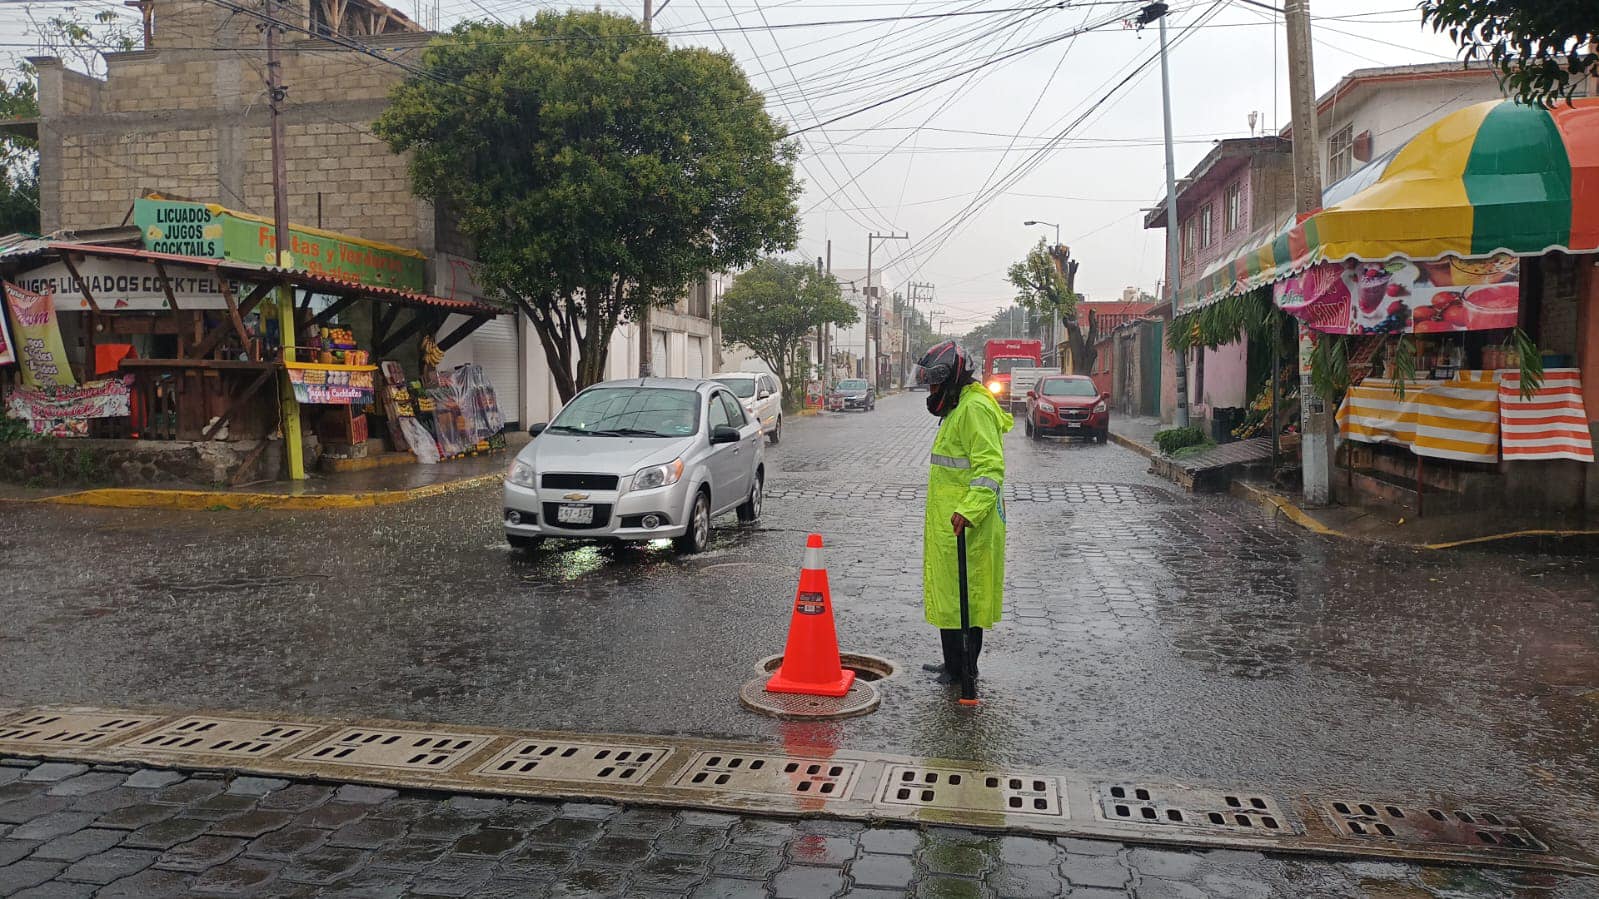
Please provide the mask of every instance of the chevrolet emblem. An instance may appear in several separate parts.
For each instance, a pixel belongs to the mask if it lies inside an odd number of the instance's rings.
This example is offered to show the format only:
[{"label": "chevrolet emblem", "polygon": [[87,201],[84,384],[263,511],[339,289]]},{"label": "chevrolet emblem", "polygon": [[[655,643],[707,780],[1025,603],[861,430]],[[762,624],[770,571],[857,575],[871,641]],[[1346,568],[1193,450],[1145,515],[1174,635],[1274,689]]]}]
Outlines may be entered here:
[{"label": "chevrolet emblem", "polygon": [[590,499],[590,494],[579,492],[575,492],[573,493],[569,493],[563,496],[563,499],[570,501],[580,501]]}]

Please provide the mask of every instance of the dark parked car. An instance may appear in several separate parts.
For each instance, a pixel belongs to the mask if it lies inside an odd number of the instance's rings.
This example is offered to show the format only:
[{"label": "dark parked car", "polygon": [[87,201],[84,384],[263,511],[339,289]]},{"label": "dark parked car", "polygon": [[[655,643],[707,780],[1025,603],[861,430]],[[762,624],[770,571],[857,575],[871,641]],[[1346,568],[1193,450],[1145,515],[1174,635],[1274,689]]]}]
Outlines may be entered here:
[{"label": "dark parked car", "polygon": [[844,379],[839,382],[835,390],[835,395],[841,400],[840,407],[844,410],[870,411],[875,409],[875,395],[866,379]]},{"label": "dark parked car", "polygon": [[1026,397],[1025,431],[1036,440],[1050,434],[1088,438],[1104,444],[1108,438],[1110,418],[1108,402],[1111,394],[1101,392],[1089,377],[1081,375],[1055,375],[1040,379]]}]

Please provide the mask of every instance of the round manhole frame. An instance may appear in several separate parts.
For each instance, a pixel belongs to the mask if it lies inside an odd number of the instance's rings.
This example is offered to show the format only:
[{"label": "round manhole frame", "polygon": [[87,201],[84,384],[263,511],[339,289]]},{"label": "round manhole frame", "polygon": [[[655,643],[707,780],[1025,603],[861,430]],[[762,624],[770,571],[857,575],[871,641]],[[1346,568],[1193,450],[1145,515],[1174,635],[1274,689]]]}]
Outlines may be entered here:
[{"label": "round manhole frame", "polygon": [[[842,667],[855,672],[858,680],[870,683],[874,683],[892,678],[899,672],[899,665],[892,660],[887,658],[863,653],[840,652],[840,660]],[[769,656],[758,661],[755,666],[755,671],[768,676],[775,673],[781,665],[784,655],[780,653]]]},{"label": "round manhole frame", "polygon": [[838,720],[862,716],[877,710],[880,704],[880,695],[873,684],[857,677],[843,697],[827,697],[802,694],[771,693],[764,690],[769,677],[764,675],[745,683],[738,693],[741,705],[753,712],[784,720]]}]

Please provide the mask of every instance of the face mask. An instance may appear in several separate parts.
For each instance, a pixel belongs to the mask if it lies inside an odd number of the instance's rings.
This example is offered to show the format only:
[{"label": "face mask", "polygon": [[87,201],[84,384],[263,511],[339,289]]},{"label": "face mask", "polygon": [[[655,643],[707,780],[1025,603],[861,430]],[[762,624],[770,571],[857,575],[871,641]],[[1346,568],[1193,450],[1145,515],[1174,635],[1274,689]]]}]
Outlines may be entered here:
[{"label": "face mask", "polygon": [[945,383],[929,390],[929,394],[926,400],[926,405],[928,412],[942,419],[955,408],[964,385],[957,382],[946,381]]}]

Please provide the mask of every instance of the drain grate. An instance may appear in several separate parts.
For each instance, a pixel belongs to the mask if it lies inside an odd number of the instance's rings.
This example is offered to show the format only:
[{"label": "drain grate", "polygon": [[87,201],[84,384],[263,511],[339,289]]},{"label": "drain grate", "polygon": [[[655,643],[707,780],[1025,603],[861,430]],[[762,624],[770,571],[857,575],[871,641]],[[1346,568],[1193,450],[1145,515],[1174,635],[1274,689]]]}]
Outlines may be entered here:
[{"label": "drain grate", "polygon": [[292,743],[323,729],[302,723],[250,719],[218,718],[195,716],[185,718],[156,730],[129,743],[130,747],[141,752],[183,756],[201,754],[234,757],[262,757],[270,755]]},{"label": "drain grate", "polygon": [[472,773],[490,777],[596,783],[638,783],[647,780],[672,753],[669,747],[633,744],[576,742],[539,740],[520,740],[513,743]]},{"label": "drain grate", "polygon": [[154,716],[127,715],[99,712],[82,713],[64,712],[34,713],[0,726],[0,749],[29,750],[43,750],[67,747],[102,746],[160,720]]},{"label": "drain grate", "polygon": [[1102,819],[1118,823],[1178,827],[1215,828],[1236,832],[1248,832],[1264,836],[1281,836],[1297,833],[1297,827],[1283,814],[1281,804],[1271,797],[1249,794],[1202,790],[1166,785],[1153,785],[1130,783],[1111,783],[1095,785],[1096,809]]},{"label": "drain grate", "polygon": [[486,744],[489,738],[473,734],[426,730],[349,728],[292,756],[292,760],[311,763],[417,771],[448,771],[460,764],[470,753]]},{"label": "drain grate", "polygon": [[977,771],[910,765],[889,765],[879,802],[894,805],[1011,814],[1063,816],[1062,790],[1056,777],[1033,774]]},{"label": "drain grate", "polygon": [[1339,833],[1355,839],[1398,842],[1408,844],[1439,844],[1480,849],[1496,849],[1517,852],[1548,853],[1550,848],[1536,837],[1513,816],[1480,810],[1353,801],[1331,801],[1322,806]]},{"label": "drain grate", "polygon": [[806,798],[849,799],[861,769],[859,762],[780,755],[761,755],[715,752],[700,752],[674,782],[674,786],[691,789],[768,795],[787,794]]}]

